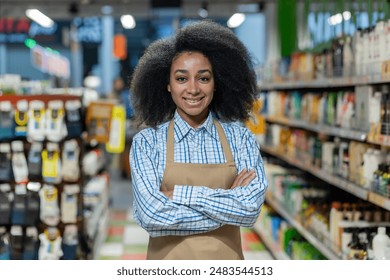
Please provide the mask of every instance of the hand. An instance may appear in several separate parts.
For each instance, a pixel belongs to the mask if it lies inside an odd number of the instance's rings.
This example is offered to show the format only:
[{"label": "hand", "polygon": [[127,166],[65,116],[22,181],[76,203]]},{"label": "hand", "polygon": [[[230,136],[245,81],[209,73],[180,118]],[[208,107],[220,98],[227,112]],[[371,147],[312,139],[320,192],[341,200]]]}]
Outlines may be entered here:
[{"label": "hand", "polygon": [[173,197],[173,189],[171,190],[161,190],[161,191],[164,195],[170,199],[174,198]]},{"label": "hand", "polygon": [[239,186],[244,186],[249,185],[251,181],[255,178],[256,178],[256,174],[254,170],[252,170],[248,171],[247,169],[243,169],[237,176],[234,181],[230,189],[233,189]]}]

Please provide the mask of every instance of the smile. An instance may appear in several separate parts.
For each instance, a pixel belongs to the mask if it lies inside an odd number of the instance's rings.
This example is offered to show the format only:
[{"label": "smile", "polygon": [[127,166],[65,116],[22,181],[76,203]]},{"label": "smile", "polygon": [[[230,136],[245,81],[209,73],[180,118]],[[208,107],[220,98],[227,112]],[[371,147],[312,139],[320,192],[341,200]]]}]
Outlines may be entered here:
[{"label": "smile", "polygon": [[187,98],[183,98],[187,103],[192,104],[196,104],[200,102],[204,97],[202,97],[200,98],[193,99]]}]

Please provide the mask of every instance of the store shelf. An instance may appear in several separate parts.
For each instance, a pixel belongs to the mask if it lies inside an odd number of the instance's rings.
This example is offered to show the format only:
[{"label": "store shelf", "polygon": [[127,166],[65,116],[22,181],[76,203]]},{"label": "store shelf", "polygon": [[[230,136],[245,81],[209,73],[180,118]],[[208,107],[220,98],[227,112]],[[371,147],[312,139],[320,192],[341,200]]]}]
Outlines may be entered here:
[{"label": "store shelf", "polygon": [[260,223],[256,222],[254,226],[255,231],[259,236],[267,248],[274,257],[275,259],[280,260],[289,260],[291,259],[283,250],[278,244],[271,240],[271,238],[264,232]]},{"label": "store shelf", "polygon": [[352,194],[362,199],[367,200],[368,198],[368,191],[357,185],[344,179],[335,176],[325,171],[310,165],[303,164],[288,157],[278,152],[274,149],[261,144],[261,150],[262,150],[285,161],[290,164],[303,170],[309,172],[315,176],[323,180]]},{"label": "store shelf", "polygon": [[384,197],[379,194],[373,192],[369,192],[368,195],[368,201],[385,209],[390,211],[390,199],[388,199]]},{"label": "store shelf", "polygon": [[368,143],[379,145],[385,147],[390,147],[390,135],[380,135],[378,140],[372,140],[368,139],[367,142]]},{"label": "store shelf", "polygon": [[48,102],[54,100],[68,101],[69,100],[80,100],[81,97],[77,95],[69,94],[37,94],[35,95],[1,95],[0,97],[0,101],[10,101],[14,106],[18,101],[22,100],[26,100],[28,101],[37,100],[42,101],[47,103]]},{"label": "store shelf", "polygon": [[99,255],[101,250],[101,248],[105,241],[107,237],[108,233],[107,234],[109,219],[109,210],[107,207],[102,214],[100,219],[98,223],[98,229],[96,233],[95,240],[92,251],[92,259],[97,260],[95,259],[99,259]]},{"label": "store shelf", "polygon": [[99,233],[99,229],[100,223],[106,212],[109,207],[109,196],[108,189],[104,189],[100,197],[100,199],[92,209],[91,208],[92,211],[88,217],[85,217],[86,229],[86,230],[88,237],[94,240]]},{"label": "store shelf", "polygon": [[318,133],[321,133],[329,135],[336,136],[347,139],[359,141],[365,141],[367,138],[367,133],[359,131],[342,128],[319,124],[309,124],[303,121],[297,120],[291,120],[284,117],[265,116],[265,119],[269,122],[276,123],[292,127],[300,128]]},{"label": "store shelf", "polygon": [[280,153],[273,148],[268,147],[262,143],[261,150],[273,156],[277,157],[294,166],[308,172],[326,182],[343,190],[352,194],[357,197],[370,202],[387,210],[390,210],[390,199],[369,191],[358,185],[345,179],[336,176],[312,165],[303,164],[300,162],[292,159],[285,155]]},{"label": "store shelf", "polygon": [[326,246],[318,239],[298,222],[292,217],[290,215],[286,209],[279,203],[273,199],[270,195],[266,195],[266,202],[285,219],[287,220],[289,224],[295,228],[305,239],[315,247],[326,257],[331,260],[338,260],[342,258],[339,256],[331,250]]},{"label": "store shelf", "polygon": [[291,81],[271,82],[267,82],[259,83],[258,86],[262,91],[271,90],[287,90],[300,89],[331,88],[352,87],[362,85],[379,84],[386,83],[390,83],[390,79],[384,79],[378,75],[376,76],[370,76],[350,77],[346,77],[323,79],[319,79],[308,81]]}]

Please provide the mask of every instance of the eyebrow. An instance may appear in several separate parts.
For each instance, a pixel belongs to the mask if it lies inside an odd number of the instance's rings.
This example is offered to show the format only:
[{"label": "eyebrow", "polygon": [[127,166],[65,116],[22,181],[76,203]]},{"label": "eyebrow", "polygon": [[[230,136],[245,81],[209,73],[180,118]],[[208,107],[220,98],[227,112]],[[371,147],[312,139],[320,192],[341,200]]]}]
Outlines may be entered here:
[{"label": "eyebrow", "polygon": [[[202,69],[197,72],[200,74],[206,73],[209,72],[207,73],[212,73],[212,71],[208,69]],[[185,73],[187,73],[190,71],[183,69],[178,69],[174,72],[175,74],[179,72]]]}]

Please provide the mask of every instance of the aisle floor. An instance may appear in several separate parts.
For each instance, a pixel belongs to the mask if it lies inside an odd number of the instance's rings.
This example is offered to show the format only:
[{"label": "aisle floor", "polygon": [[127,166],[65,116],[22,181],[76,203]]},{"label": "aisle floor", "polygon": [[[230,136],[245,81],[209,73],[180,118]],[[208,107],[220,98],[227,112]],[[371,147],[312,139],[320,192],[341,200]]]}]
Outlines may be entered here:
[{"label": "aisle floor", "polygon": [[[110,190],[111,199],[110,208],[110,216],[107,237],[98,254],[98,259],[105,260],[114,260],[125,259],[144,260],[146,256],[147,245],[149,236],[146,231],[136,224],[132,216],[131,207],[132,200],[130,179],[123,179],[117,171],[111,171]],[[241,233],[245,259],[250,260],[266,260],[273,259],[272,255],[268,252],[256,234],[250,229],[242,228]]]}]

